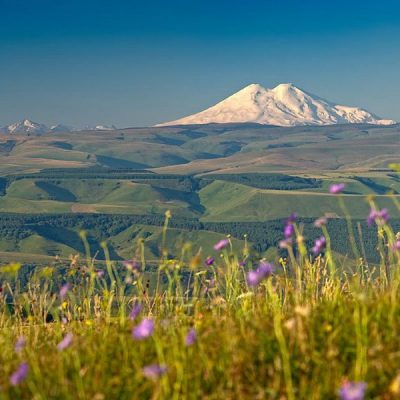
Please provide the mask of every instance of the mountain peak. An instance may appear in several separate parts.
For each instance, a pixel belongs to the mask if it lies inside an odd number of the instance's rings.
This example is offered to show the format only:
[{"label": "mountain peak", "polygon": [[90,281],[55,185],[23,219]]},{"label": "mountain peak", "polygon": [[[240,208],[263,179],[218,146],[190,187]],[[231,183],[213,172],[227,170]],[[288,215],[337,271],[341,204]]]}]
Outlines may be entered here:
[{"label": "mountain peak", "polygon": [[292,83],[282,83],[269,90],[258,83],[253,83],[240,90],[219,103],[201,112],[173,121],[157,125],[158,126],[219,123],[254,123],[283,126],[310,125],[324,125],[348,123],[364,123],[385,125],[394,124],[394,120],[384,120],[361,108],[337,105],[300,89]]},{"label": "mountain peak", "polygon": [[1,133],[12,134],[40,134],[44,133],[48,131],[48,127],[46,125],[34,122],[28,119],[24,119],[12,124],[1,128]]}]

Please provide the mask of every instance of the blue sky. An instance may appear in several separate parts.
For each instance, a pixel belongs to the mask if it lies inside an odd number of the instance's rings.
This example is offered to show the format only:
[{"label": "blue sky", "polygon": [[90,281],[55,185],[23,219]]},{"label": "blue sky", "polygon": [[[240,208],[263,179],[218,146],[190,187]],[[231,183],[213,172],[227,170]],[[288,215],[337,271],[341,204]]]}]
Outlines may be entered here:
[{"label": "blue sky", "polygon": [[400,5],[396,0],[367,1],[286,1],[202,0],[171,1],[39,0],[0,0],[0,126],[26,117],[49,124],[60,122],[77,126],[99,123],[121,126],[143,126],[173,119],[202,110],[248,84],[258,82],[270,88],[281,82],[290,82],[320,96],[343,104],[361,106],[383,117],[400,120]]}]

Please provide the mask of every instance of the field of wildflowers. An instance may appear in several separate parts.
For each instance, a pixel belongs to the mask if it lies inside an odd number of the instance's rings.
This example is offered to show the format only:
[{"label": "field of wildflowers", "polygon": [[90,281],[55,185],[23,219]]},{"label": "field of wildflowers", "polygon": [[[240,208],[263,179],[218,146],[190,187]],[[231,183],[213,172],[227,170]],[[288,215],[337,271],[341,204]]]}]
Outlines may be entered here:
[{"label": "field of wildflowers", "polygon": [[[187,244],[176,259],[161,257],[154,279],[149,280],[143,246],[140,242],[133,258],[120,269],[111,261],[97,266],[83,234],[87,258],[81,261],[75,257],[60,282],[51,266],[32,271],[26,286],[21,284],[19,263],[1,267],[0,320],[0,398],[5,400],[18,399],[94,399],[334,399],[351,400],[400,398],[400,235],[391,229],[389,212],[378,207],[370,197],[371,212],[367,217],[371,229],[376,229],[380,264],[369,264],[360,251],[350,222],[346,233],[355,253],[346,258],[332,252],[326,217],[322,216],[314,223],[322,232],[311,249],[306,249],[303,227],[297,223],[295,214],[289,216],[283,229],[280,246],[286,255],[274,260],[256,259],[249,248],[235,249],[229,237],[215,244],[215,254],[204,254]],[[344,187],[338,184],[331,187],[331,192],[344,207],[340,194]],[[164,249],[171,214],[167,214],[160,248]],[[107,244],[102,244],[104,251],[107,256]]]}]

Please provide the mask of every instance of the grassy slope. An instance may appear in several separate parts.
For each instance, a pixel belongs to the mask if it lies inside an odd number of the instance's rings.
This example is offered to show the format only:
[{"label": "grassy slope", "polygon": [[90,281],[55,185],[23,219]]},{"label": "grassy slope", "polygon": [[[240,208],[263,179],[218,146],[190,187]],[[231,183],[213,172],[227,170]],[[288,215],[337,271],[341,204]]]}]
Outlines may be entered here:
[{"label": "grassy slope", "polygon": [[[324,193],[317,193],[302,191],[284,191],[255,189],[244,185],[215,181],[200,192],[201,200],[207,211],[202,219],[210,221],[259,221],[277,218],[284,218],[295,210],[300,216],[317,218],[328,211],[337,215],[343,216],[337,197]],[[365,196],[353,195],[344,195],[343,200],[352,218],[364,218],[368,213],[369,207],[365,201]],[[377,196],[376,201],[382,207],[387,207],[395,214],[395,207],[390,196]]]}]

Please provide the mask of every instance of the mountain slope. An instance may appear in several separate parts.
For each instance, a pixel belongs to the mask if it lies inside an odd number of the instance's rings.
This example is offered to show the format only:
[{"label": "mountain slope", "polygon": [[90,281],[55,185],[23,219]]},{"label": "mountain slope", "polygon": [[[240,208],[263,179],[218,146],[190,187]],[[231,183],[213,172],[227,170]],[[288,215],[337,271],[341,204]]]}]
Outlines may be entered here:
[{"label": "mountain slope", "polygon": [[16,123],[0,128],[0,133],[9,134],[34,134],[39,135],[45,133],[49,131],[49,129],[46,125],[39,123],[34,122],[27,119],[16,122]]},{"label": "mountain slope", "polygon": [[289,83],[279,85],[272,89],[267,89],[258,84],[251,84],[243,89],[217,104],[201,112],[173,121],[157,125],[161,126],[218,123],[246,123],[250,122],[262,124],[284,126],[313,125],[323,125],[349,123],[363,123],[383,125],[390,125],[396,121],[383,119],[361,108],[338,105],[306,92]]}]

